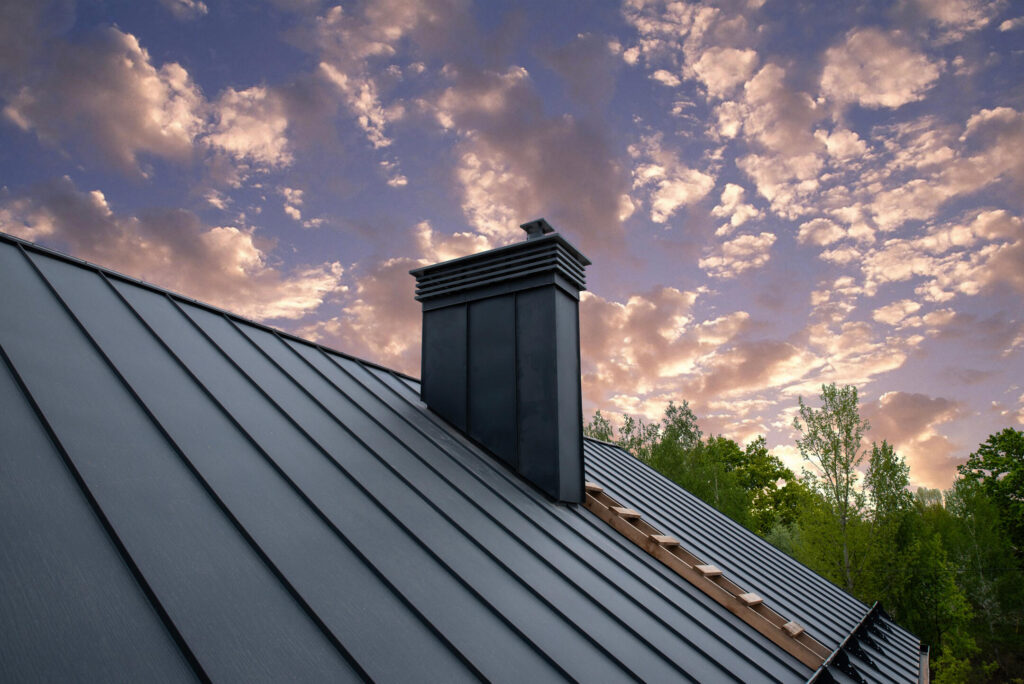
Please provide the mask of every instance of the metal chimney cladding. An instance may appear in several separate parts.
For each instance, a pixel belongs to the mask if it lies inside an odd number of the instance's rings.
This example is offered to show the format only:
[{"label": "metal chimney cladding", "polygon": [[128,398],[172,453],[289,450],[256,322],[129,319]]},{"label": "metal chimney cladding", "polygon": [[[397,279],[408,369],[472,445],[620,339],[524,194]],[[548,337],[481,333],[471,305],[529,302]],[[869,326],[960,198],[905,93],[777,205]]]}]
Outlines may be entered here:
[{"label": "metal chimney cladding", "polygon": [[499,459],[556,500],[579,503],[583,500],[582,450],[578,304],[580,290],[586,289],[584,269],[591,262],[541,218],[521,226],[528,233],[527,241],[410,271],[417,279],[416,299],[423,305],[422,398],[429,407],[493,453]]}]

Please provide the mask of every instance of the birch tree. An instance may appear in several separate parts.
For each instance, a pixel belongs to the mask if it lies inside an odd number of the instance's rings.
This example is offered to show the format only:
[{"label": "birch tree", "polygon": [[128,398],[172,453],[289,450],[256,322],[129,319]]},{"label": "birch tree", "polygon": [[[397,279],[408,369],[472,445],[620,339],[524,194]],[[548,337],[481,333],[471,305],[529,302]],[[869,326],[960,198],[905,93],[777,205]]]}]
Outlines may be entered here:
[{"label": "birch tree", "polygon": [[857,488],[857,469],[864,457],[861,444],[863,436],[870,426],[859,414],[857,388],[849,384],[840,388],[833,384],[823,385],[820,397],[823,405],[818,409],[806,405],[801,397],[798,398],[799,414],[794,418],[793,427],[803,435],[796,443],[803,458],[814,466],[816,476],[809,479],[823,497],[837,525],[842,558],[841,575],[848,591],[854,591],[854,582],[850,551],[850,533],[851,518],[858,515],[863,504],[863,496]]}]

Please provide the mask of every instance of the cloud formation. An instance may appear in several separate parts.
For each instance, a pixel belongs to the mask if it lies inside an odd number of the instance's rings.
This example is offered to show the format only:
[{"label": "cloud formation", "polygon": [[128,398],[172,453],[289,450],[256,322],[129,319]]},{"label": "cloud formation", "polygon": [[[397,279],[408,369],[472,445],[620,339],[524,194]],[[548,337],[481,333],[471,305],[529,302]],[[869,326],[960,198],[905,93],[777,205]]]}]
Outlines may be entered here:
[{"label": "cloud formation", "polygon": [[22,86],[4,109],[4,115],[25,131],[32,130],[42,139],[52,144],[78,149],[91,146],[114,164],[129,172],[139,172],[138,155],[145,153],[177,160],[187,159],[191,155],[194,138],[203,130],[203,97],[184,68],[174,62],[156,68],[135,37],[111,27],[97,32],[82,44],[58,43],[52,68],[30,83]]},{"label": "cloud formation", "polygon": [[902,44],[902,36],[897,33],[886,33],[878,29],[869,28],[850,31],[843,43],[827,50],[820,85],[823,93],[837,103],[855,103],[868,108],[896,108],[921,99],[939,76],[940,68],[924,55]]},{"label": "cloud formation", "polygon": [[260,240],[254,229],[229,226],[204,226],[193,213],[182,210],[153,210],[129,216],[115,214],[101,191],[80,192],[67,177],[36,187],[29,194],[4,199],[0,205],[0,230],[26,239],[58,245],[79,257],[258,320],[300,318],[316,310],[328,296],[342,289],[343,268],[335,262],[297,267],[286,272],[275,266],[266,242]]},{"label": "cloud formation", "polygon": [[931,487],[945,487],[953,478],[956,466],[967,459],[960,455],[962,446],[938,432],[942,425],[963,417],[965,408],[958,402],[942,397],[931,397],[923,394],[894,391],[882,394],[877,400],[863,404],[862,413],[870,422],[872,427],[867,437],[876,443],[886,439],[906,461],[910,467],[913,484]]},{"label": "cloud formation", "polygon": [[771,257],[771,246],[776,242],[776,237],[773,233],[763,232],[757,235],[750,234],[742,235],[723,243],[710,255],[700,259],[699,264],[710,276],[717,278],[732,278],[746,271],[764,266]]},{"label": "cloud formation", "polygon": [[527,70],[514,66],[502,72],[448,66],[446,72],[451,82],[432,102],[434,116],[441,126],[457,135],[458,164],[454,175],[461,189],[463,211],[470,224],[494,243],[508,242],[519,237],[518,225],[527,217],[547,216],[564,230],[576,236],[583,251],[600,254],[621,245],[623,230],[619,219],[622,197],[627,194],[626,177],[610,148],[606,130],[590,122],[568,116],[549,117]]}]

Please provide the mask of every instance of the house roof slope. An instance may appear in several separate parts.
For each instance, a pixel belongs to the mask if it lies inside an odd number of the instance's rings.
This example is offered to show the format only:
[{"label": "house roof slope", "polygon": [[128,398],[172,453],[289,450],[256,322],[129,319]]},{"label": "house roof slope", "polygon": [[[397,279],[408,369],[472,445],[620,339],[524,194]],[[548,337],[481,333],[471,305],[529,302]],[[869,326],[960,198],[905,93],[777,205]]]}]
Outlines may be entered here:
[{"label": "house roof slope", "polygon": [[764,599],[774,610],[805,627],[812,636],[833,651],[845,646],[842,657],[830,659],[825,669],[839,677],[845,676],[839,665],[846,669],[854,667],[866,681],[918,681],[920,641],[877,610],[864,604],[767,542],[615,445],[588,439],[585,445],[585,468],[587,480],[601,484],[610,495],[627,506],[642,512],[646,520],[699,557],[709,559],[733,581]]},{"label": "house roof slope", "polygon": [[[0,526],[4,538],[0,558],[0,680],[81,679],[264,681],[406,680],[426,674],[436,680],[804,681],[814,673],[581,508],[554,504],[426,409],[412,379],[98,267],[0,234]],[[630,473],[624,466],[603,466],[605,475]]]}]

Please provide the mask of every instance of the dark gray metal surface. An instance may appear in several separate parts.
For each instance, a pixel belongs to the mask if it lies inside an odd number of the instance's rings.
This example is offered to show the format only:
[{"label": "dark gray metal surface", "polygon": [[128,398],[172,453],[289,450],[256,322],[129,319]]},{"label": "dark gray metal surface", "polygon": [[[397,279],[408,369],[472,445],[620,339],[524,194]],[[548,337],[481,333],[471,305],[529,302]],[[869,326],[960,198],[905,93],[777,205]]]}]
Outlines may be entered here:
[{"label": "dark gray metal surface", "polygon": [[[423,406],[414,380],[91,266],[0,235],[0,606],[0,680],[261,681],[428,680],[558,681],[803,681],[814,674],[579,507],[554,504]],[[604,466],[608,487],[633,476],[625,463]]]},{"label": "dark gray metal surface", "polygon": [[837,670],[836,663],[852,663],[866,682],[917,681],[920,641],[875,608],[870,608],[688,492],[680,488],[618,447],[594,440],[587,440],[585,446],[586,479],[600,483],[611,496],[625,505],[642,511],[645,519],[664,533],[676,537],[684,547],[723,570],[728,577],[742,587],[759,595],[776,611],[804,626],[813,637],[834,651],[843,650],[819,675],[821,682]]},{"label": "dark gray metal surface", "polygon": [[583,499],[582,462],[583,458],[579,346],[578,294],[584,286],[584,270],[589,261],[541,219],[522,226],[530,236],[527,241],[410,271],[417,278],[417,298],[423,304],[422,397],[427,405],[549,496],[561,502],[581,503]]}]

